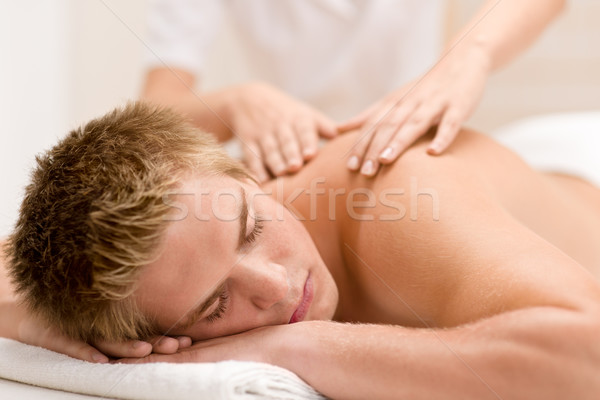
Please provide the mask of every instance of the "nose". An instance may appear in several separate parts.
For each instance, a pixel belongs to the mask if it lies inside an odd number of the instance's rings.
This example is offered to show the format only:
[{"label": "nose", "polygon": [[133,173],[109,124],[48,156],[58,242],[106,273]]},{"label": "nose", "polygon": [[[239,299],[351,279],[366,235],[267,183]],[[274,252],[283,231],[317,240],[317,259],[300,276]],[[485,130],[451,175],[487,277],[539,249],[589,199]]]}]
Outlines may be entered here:
[{"label": "nose", "polygon": [[236,275],[239,279],[239,283],[248,298],[255,306],[261,309],[268,309],[282,300],[286,298],[289,288],[288,275],[285,267],[279,264],[273,263],[251,263],[242,265],[238,265],[239,269]]}]

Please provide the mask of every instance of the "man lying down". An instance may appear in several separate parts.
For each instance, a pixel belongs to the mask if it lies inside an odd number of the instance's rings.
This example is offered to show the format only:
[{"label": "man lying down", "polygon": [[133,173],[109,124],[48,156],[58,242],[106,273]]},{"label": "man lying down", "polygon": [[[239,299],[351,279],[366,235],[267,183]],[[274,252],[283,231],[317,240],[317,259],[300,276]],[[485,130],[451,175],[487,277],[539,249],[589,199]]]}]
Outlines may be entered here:
[{"label": "man lying down", "polygon": [[[74,131],[40,158],[22,204],[19,221],[6,247],[8,268],[17,294],[26,306],[4,303],[4,335],[84,358],[90,344],[123,362],[139,362],[135,355],[148,355],[141,362],[211,362],[230,359],[266,362],[290,369],[323,394],[333,398],[479,399],[488,398],[597,399],[600,392],[600,245],[600,189],[574,177],[537,173],[506,149],[476,132],[463,132],[448,153],[436,158],[425,155],[426,137],[372,180],[348,171],[341,160],[356,140],[356,133],[335,138],[300,173],[258,186],[238,162],[229,158],[210,137],[186,124],[171,112],[137,103],[114,111]],[[51,326],[40,334],[41,321]]]}]

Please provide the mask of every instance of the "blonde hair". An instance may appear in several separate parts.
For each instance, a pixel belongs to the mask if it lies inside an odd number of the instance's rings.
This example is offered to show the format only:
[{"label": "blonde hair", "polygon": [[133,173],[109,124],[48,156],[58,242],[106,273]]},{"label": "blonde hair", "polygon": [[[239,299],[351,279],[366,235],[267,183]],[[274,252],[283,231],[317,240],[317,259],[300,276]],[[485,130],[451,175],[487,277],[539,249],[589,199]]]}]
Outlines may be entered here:
[{"label": "blonde hair", "polygon": [[54,147],[36,158],[37,166],[26,189],[17,224],[7,246],[10,273],[18,293],[30,309],[71,337],[91,341],[99,339],[116,340],[145,338],[159,333],[153,320],[139,312],[131,296],[141,267],[148,264],[157,257],[156,249],[168,222],[166,216],[173,209],[162,200],[189,174],[227,175],[239,179],[251,179],[241,164],[227,156],[211,135],[197,130],[172,111],[137,102],[113,111],[71,132]]}]

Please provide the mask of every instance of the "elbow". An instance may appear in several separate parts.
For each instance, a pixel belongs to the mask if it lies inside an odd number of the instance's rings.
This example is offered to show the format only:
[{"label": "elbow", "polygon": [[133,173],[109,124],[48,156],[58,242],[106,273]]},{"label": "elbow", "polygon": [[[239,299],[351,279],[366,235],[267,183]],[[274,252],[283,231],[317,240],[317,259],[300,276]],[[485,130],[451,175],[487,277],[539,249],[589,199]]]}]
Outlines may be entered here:
[{"label": "elbow", "polygon": [[581,310],[568,310],[551,307],[550,306],[512,312],[514,318],[507,319],[504,328],[498,325],[492,331],[486,330],[494,339],[485,347],[489,350],[481,352],[480,365],[476,362],[471,363],[473,369],[483,371],[486,383],[500,394],[516,399],[542,398],[547,399],[564,399],[568,398],[587,399],[600,399],[600,328],[600,308]]},{"label": "elbow", "polygon": [[[535,354],[534,358],[539,357],[540,362],[536,367],[524,372],[539,384],[540,390],[544,391],[545,398],[560,399],[568,398],[589,399],[600,398],[600,308],[595,310],[575,311],[567,312],[563,319],[558,314],[555,323],[550,322],[545,326],[540,326],[537,334],[532,331],[532,335],[528,337],[527,350],[524,354]],[[522,363],[527,361],[526,357],[517,357]],[[546,385],[546,390],[541,388]]]},{"label": "elbow", "polygon": [[[572,390],[565,390],[565,398],[600,398],[600,306],[593,310],[588,310],[579,314],[578,318],[570,328],[562,339],[564,348],[562,350],[558,359],[561,363],[560,367],[563,374],[570,376],[572,384]],[[565,360],[564,364],[560,361]]]}]

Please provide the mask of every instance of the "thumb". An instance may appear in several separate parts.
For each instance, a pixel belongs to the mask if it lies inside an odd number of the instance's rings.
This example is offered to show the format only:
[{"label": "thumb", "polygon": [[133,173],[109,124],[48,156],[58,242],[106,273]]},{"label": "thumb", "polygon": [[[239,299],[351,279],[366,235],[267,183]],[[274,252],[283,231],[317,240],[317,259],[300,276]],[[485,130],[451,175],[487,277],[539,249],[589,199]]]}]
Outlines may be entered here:
[{"label": "thumb", "polygon": [[245,144],[242,149],[245,163],[250,171],[252,173],[259,183],[263,183],[269,179],[269,175],[264,165],[264,161],[261,157],[261,151],[259,147],[256,142],[251,142]]},{"label": "thumb", "polygon": [[376,107],[376,104],[370,106],[353,117],[337,125],[337,129],[339,133],[344,133],[353,130],[361,128],[369,118],[372,114]]}]

